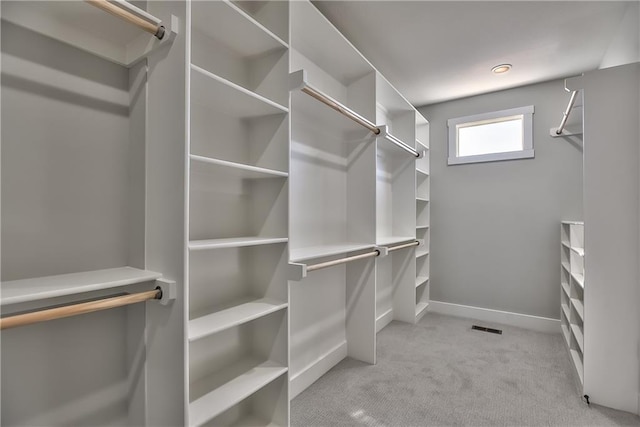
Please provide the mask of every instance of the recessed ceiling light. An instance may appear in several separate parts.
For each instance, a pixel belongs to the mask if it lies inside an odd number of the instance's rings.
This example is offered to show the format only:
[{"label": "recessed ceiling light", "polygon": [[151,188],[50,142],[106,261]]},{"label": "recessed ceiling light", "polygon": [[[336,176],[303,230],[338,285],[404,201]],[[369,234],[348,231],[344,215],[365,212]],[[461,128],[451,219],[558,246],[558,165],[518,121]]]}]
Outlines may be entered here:
[{"label": "recessed ceiling light", "polygon": [[510,64],[501,64],[494,67],[493,67],[491,71],[495,74],[503,74],[509,71],[512,67],[512,65]]}]

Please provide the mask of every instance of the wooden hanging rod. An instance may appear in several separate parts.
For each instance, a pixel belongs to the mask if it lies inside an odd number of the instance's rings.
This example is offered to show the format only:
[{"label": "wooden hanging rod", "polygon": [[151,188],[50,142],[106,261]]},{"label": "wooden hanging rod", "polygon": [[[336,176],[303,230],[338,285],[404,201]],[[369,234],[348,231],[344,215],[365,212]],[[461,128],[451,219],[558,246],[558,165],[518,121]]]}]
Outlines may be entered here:
[{"label": "wooden hanging rod", "polygon": [[371,131],[372,132],[377,135],[381,132],[377,126],[365,118],[329,96],[307,85],[301,87],[301,91],[309,95],[350,119]]},{"label": "wooden hanging rod", "polygon": [[578,92],[577,90],[571,93],[571,95],[570,100],[566,109],[563,113],[563,117],[559,126],[555,131],[556,135],[561,135],[563,131],[567,121],[572,108],[573,108]]},{"label": "wooden hanging rod", "polygon": [[151,300],[162,298],[162,291],[159,287],[153,290],[137,293],[107,298],[95,301],[81,303],[27,313],[10,316],[0,319],[0,330],[68,317],[93,312],[119,307]]},{"label": "wooden hanging rod", "polygon": [[358,260],[367,258],[376,257],[380,255],[380,251],[374,249],[374,251],[367,253],[353,256],[331,261],[326,262],[312,265],[308,265],[306,269],[307,272],[313,271],[346,263]]},{"label": "wooden hanging rod", "polygon": [[157,38],[161,40],[165,34],[165,30],[164,26],[160,25],[161,21],[139,8],[125,1],[119,0],[107,1],[109,0],[84,0],[88,3],[117,17],[137,26],[143,30],[154,35]]},{"label": "wooden hanging rod", "polygon": [[420,243],[419,241],[415,241],[409,243],[396,246],[388,248],[388,252],[390,252],[406,248],[420,245]]}]

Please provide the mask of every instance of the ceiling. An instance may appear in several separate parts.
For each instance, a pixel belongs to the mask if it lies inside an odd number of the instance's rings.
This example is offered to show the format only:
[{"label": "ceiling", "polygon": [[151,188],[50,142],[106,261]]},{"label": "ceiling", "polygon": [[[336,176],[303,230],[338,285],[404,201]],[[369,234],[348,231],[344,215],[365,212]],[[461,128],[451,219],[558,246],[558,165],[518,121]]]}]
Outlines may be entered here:
[{"label": "ceiling", "polygon": [[[586,71],[597,69],[631,2],[609,1],[397,1],[313,1],[318,8],[373,64],[409,101],[418,106],[544,81],[577,75]],[[512,71],[502,75],[492,74],[491,67],[502,63],[513,64]]]}]

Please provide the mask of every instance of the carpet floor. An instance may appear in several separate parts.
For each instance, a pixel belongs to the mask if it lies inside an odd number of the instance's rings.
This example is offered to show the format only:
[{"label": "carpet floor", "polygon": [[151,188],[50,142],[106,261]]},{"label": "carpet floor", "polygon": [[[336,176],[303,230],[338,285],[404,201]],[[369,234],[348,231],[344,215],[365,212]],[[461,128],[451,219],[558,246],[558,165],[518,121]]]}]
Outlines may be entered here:
[{"label": "carpet floor", "polygon": [[473,320],[428,313],[416,326],[394,321],[377,334],[377,365],[371,365],[348,358],[342,361],[291,402],[291,423],[292,427],[337,426],[402,427],[417,426],[576,426],[640,425],[640,416],[595,405],[588,406],[581,399],[576,386],[572,365],[560,334],[546,334],[513,327],[483,323],[481,325],[503,329],[502,335],[472,330]]}]

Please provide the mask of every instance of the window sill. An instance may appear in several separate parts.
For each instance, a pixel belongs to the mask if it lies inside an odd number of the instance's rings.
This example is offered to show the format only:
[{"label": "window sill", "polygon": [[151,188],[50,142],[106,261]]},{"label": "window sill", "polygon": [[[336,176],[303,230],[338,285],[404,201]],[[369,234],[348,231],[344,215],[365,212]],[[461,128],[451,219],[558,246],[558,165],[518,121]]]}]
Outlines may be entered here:
[{"label": "window sill", "polygon": [[534,158],[534,149],[530,149],[526,150],[510,152],[498,153],[460,157],[448,157],[448,165],[455,165],[473,163],[477,163],[499,161],[523,159]]}]

